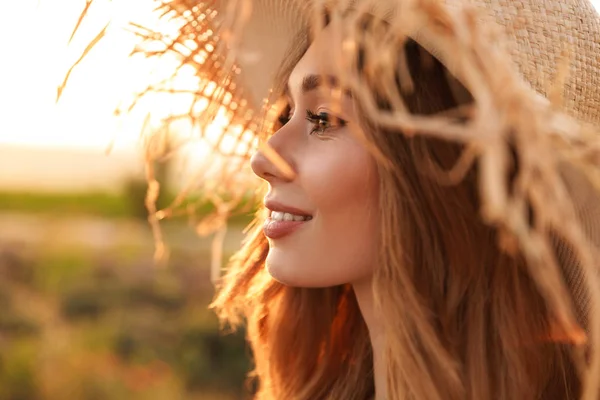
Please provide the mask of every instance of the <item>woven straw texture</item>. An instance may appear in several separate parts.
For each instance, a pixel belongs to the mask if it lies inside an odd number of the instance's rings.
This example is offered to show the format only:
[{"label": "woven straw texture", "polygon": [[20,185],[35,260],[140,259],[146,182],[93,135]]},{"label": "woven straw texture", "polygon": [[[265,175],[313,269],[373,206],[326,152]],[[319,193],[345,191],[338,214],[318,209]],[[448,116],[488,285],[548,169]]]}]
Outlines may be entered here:
[{"label": "woven straw texture", "polygon": [[563,57],[570,65],[569,75],[564,82],[564,100],[566,109],[579,119],[594,123],[600,123],[600,19],[590,2],[585,0],[565,1],[500,0],[471,1],[505,28],[507,38],[510,44],[510,53],[519,66],[521,71],[534,88],[543,95],[547,95],[557,76],[557,65]]},{"label": "woven straw texture", "polygon": [[[600,120],[600,18],[588,0],[537,1],[533,0],[465,0],[453,1],[445,0],[450,9],[458,11],[467,7],[476,7],[482,24],[497,24],[504,34],[502,42],[526,80],[540,94],[546,97],[555,85],[561,85],[564,109],[571,115],[582,121],[598,124]],[[239,60],[242,66],[243,82],[250,97],[260,104],[261,100],[267,96],[274,70],[279,64],[287,47],[301,27],[313,18],[310,12],[310,1],[295,0],[283,3],[277,0],[258,0],[251,3],[253,16],[248,20],[240,44],[239,53],[250,55]],[[397,13],[400,2],[389,0],[372,2],[367,8],[376,15],[391,18]],[[569,69],[562,82],[557,72],[564,65]]]}]

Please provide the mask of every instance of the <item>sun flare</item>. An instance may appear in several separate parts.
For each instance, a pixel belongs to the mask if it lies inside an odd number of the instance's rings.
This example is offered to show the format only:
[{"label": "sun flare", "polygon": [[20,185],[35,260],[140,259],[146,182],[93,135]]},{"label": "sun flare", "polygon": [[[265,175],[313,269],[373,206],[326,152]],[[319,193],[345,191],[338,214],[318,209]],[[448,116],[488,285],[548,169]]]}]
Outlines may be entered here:
[{"label": "sun flare", "polygon": [[[186,112],[192,95],[153,94],[142,101],[140,106],[123,115],[116,115],[114,110],[133,99],[134,95],[144,90],[148,84],[169,77],[178,61],[175,57],[163,57],[159,60],[149,60],[141,55],[129,56],[140,40],[125,28],[130,21],[157,28],[162,32],[176,31],[177,25],[159,20],[154,10],[156,3],[145,0],[109,1],[94,1],[83,23],[70,43],[69,38],[87,1],[70,1],[68,6],[56,7],[55,2],[44,0],[24,0],[10,3],[0,17],[0,38],[5,55],[0,77],[0,105],[3,110],[3,127],[0,131],[0,143],[52,148],[95,149],[100,151],[112,148],[136,149],[142,130],[157,129],[165,117]],[[57,90],[70,66],[75,62],[87,45],[110,20],[106,34],[88,54],[83,62],[74,69],[66,88],[57,103]],[[171,85],[180,88],[196,88],[198,79],[191,68],[181,70]],[[211,130],[220,129],[228,123],[221,118]]]}]

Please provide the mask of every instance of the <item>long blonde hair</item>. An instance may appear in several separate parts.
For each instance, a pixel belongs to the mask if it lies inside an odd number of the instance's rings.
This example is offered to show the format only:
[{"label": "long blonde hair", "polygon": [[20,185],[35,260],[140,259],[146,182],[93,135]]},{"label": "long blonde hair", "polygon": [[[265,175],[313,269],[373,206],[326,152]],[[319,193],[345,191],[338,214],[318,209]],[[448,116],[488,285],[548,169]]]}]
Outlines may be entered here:
[{"label": "long blonde hair", "polygon": [[[363,115],[362,123],[367,139],[377,153],[380,194],[380,249],[373,280],[375,301],[385,327],[388,392],[389,399],[577,399],[581,390],[569,353],[570,344],[554,341],[551,334],[553,325],[549,309],[518,252],[507,254],[499,249],[497,232],[480,220],[476,166],[458,184],[444,185],[432,176],[430,167],[444,168],[455,162],[461,150],[459,145],[421,136],[409,137],[377,127]],[[237,326],[245,320],[255,366],[253,376],[258,380],[256,399],[341,400],[366,400],[374,395],[372,350],[367,329],[350,285],[316,289],[285,286],[272,279],[263,266],[270,246],[262,233],[262,218],[258,216],[243,248],[233,259],[213,305],[221,319]],[[413,43],[407,54],[416,89],[405,99],[413,114],[434,114],[458,105],[438,61],[430,68],[422,68],[421,49]],[[281,86],[308,45],[304,41],[291,52],[277,79]],[[513,169],[518,170],[518,161],[515,157]]]}]

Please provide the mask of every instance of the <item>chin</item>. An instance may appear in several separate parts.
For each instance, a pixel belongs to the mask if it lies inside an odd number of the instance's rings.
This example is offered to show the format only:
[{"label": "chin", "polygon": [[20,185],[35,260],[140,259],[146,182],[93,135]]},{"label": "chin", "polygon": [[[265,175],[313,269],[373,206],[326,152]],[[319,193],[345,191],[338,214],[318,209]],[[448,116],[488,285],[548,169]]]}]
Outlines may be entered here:
[{"label": "chin", "polygon": [[275,280],[287,286],[298,287],[313,287],[312,282],[308,282],[306,274],[302,274],[297,268],[291,268],[290,264],[285,265],[267,260],[266,263],[266,268],[271,277]]},{"label": "chin", "polygon": [[323,276],[324,269],[317,265],[313,265],[308,269],[306,263],[300,262],[292,262],[288,259],[281,262],[273,257],[268,257],[265,264],[267,271],[273,279],[287,286],[302,288],[324,288],[337,286],[348,282],[345,281],[339,281],[330,276]]},{"label": "chin", "polygon": [[273,279],[287,286],[296,287],[313,288],[330,286],[334,285],[327,285],[321,277],[316,276],[304,263],[291,260],[290,257],[280,257],[284,254],[278,254],[275,252],[270,252],[265,263],[266,269]]}]

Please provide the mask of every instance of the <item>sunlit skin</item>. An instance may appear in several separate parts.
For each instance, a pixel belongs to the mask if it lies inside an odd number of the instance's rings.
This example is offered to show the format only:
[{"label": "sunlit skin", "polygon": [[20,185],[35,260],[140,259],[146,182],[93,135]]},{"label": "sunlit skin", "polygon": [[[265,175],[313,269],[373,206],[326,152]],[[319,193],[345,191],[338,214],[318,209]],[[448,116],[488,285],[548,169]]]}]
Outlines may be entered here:
[{"label": "sunlit skin", "polygon": [[[322,88],[315,84],[314,76],[320,73],[330,74],[335,70],[332,64],[334,57],[321,56],[319,52],[330,52],[333,44],[328,34],[324,34],[307,52],[294,69],[289,79],[288,88],[291,111],[287,123],[270,138],[269,143],[295,171],[295,178],[289,179],[259,152],[252,158],[252,166],[255,173],[268,182],[267,208],[272,201],[288,207],[301,210],[313,218],[291,234],[279,239],[270,239],[270,249],[266,262],[267,268],[274,278],[288,285],[307,287],[326,287],[359,281],[371,275],[375,258],[377,190],[376,167],[374,160],[351,131],[350,125],[357,123],[352,99],[348,97],[343,98],[339,113],[333,114],[334,105]],[[331,120],[325,128],[316,126],[324,121],[309,121],[307,117],[321,114],[326,112]],[[335,120],[332,115],[346,122]]]},{"label": "sunlit skin", "polygon": [[[288,82],[288,99],[291,111],[283,126],[270,138],[269,143],[294,170],[296,177],[289,179],[260,152],[252,157],[252,168],[257,175],[268,182],[269,190],[266,199],[267,208],[271,202],[303,211],[313,217],[291,233],[281,238],[269,239],[270,250],[266,260],[267,271],[277,280],[287,285],[305,287],[325,287],[349,283],[353,285],[363,316],[369,328],[375,355],[376,386],[378,398],[385,397],[383,365],[380,351],[382,340],[377,320],[373,313],[371,278],[376,261],[378,231],[377,214],[378,185],[376,164],[373,158],[351,131],[351,125],[358,123],[352,99],[348,96],[343,97],[339,108],[334,107],[322,87],[315,87],[314,76],[334,75],[336,59],[335,51],[341,48],[340,41],[330,29],[325,29],[317,38],[293,70]],[[321,113],[329,113],[329,125],[313,116]]]}]

